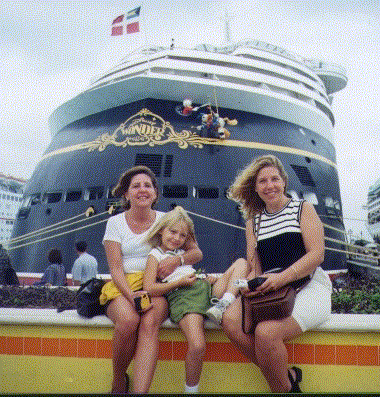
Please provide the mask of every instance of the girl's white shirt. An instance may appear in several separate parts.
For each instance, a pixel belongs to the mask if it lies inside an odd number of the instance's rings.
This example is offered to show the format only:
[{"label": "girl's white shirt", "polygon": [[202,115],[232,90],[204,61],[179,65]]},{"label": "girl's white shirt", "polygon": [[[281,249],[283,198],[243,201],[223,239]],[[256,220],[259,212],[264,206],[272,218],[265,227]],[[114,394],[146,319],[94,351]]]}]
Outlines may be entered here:
[{"label": "girl's white shirt", "polygon": [[[181,265],[176,268],[172,273],[162,280],[162,282],[172,282],[177,280],[187,275],[193,274],[197,271],[190,265]],[[177,249],[173,251],[168,251],[164,252],[160,247],[156,247],[151,250],[149,254],[153,256],[158,262],[160,262],[167,257],[172,256],[182,255],[185,251],[181,249]]]}]

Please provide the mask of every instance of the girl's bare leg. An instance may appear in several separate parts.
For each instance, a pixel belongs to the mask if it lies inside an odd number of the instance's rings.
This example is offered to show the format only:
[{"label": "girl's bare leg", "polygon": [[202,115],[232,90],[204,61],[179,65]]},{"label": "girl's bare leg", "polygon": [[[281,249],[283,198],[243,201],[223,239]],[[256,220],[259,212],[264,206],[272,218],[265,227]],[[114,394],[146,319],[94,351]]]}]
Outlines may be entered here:
[{"label": "girl's bare leg", "polygon": [[203,360],[206,350],[206,344],[204,332],[204,318],[201,314],[195,313],[189,313],[184,316],[179,323],[179,326],[184,333],[188,342],[188,349],[185,360],[186,376],[186,384],[189,386],[194,386],[198,384],[200,380],[203,364]]},{"label": "girl's bare leg", "polygon": [[133,393],[140,394],[148,393],[154,374],[157,362],[159,346],[158,335],[161,324],[168,317],[168,307],[166,299],[163,297],[152,298],[153,307],[145,313],[141,315],[141,319],[138,334],[138,338],[134,362]]},{"label": "girl's bare leg", "polygon": [[214,296],[218,298],[222,297],[224,293],[229,292],[236,296],[238,295],[239,289],[233,285],[234,281],[241,278],[246,278],[248,271],[247,263],[245,259],[241,258],[233,263],[222,276],[218,278],[218,279],[213,286],[212,291]]}]

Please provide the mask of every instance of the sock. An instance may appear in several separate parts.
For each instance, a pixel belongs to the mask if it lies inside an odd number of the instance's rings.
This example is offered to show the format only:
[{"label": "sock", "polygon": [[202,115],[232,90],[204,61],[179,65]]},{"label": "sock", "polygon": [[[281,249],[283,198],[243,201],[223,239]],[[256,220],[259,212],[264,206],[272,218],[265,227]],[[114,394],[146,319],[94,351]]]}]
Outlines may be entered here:
[{"label": "sock", "polygon": [[194,394],[198,393],[199,384],[192,386],[188,386],[186,383],[185,386],[184,394]]},{"label": "sock", "polygon": [[221,299],[226,301],[230,303],[228,304],[232,304],[235,300],[236,298],[234,294],[227,292],[226,292]]}]

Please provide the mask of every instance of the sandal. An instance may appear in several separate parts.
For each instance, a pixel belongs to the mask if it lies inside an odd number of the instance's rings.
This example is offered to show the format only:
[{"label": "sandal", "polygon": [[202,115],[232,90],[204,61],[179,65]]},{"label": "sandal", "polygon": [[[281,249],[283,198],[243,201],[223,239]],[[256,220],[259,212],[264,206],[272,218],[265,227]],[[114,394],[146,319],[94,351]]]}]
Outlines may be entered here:
[{"label": "sandal", "polygon": [[302,370],[299,368],[294,366],[291,368],[294,372],[295,376],[295,378],[293,378],[292,374],[288,369],[288,375],[291,385],[290,393],[302,393],[301,388],[300,390],[299,384],[302,380]]},{"label": "sandal", "polygon": [[128,373],[125,373],[125,393],[128,394],[129,390],[129,386],[130,382]]},{"label": "sandal", "polygon": [[[125,376],[125,389],[124,394],[128,394],[129,393],[129,389],[130,381],[128,373],[126,371]],[[113,390],[111,390],[111,394],[121,394],[117,392],[116,392]]]}]

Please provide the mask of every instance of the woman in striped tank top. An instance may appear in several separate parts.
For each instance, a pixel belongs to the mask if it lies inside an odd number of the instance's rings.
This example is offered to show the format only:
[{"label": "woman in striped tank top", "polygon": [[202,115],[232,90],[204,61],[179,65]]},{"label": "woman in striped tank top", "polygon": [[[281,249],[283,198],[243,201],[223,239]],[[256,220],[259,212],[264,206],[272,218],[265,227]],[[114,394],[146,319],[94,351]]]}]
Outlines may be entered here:
[{"label": "woman in striped tank top", "polygon": [[[242,294],[263,294],[269,291],[276,290],[286,284],[308,278],[312,280],[297,293],[295,305],[291,316],[281,320],[264,321],[258,324],[254,334],[244,334],[242,330],[242,307],[240,298],[230,305],[223,317],[223,328],[233,343],[253,362],[259,366],[272,392],[301,392],[299,385],[302,379],[302,369],[297,367],[288,368],[288,355],[284,342],[295,337],[327,320],[331,312],[331,283],[329,278],[320,266],[324,259],[324,233],[322,224],[313,205],[303,200],[295,200],[287,195],[288,177],[280,160],[272,155],[265,155],[253,160],[237,177],[229,191],[229,198],[239,203],[246,222],[247,261],[250,271],[248,279],[263,275],[267,280],[253,292],[243,289]],[[280,272],[269,272],[279,268]]]}]

